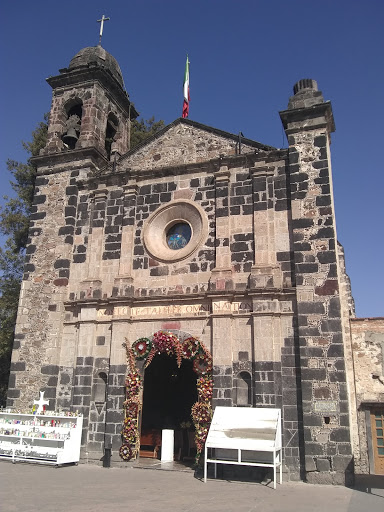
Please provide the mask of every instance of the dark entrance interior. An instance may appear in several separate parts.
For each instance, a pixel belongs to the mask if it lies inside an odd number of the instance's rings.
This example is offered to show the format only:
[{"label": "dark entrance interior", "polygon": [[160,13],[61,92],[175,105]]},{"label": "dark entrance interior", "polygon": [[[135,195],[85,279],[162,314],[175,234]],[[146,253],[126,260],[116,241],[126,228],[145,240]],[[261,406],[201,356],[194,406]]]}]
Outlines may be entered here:
[{"label": "dark entrance interior", "polygon": [[[180,427],[182,423],[189,422],[192,426],[191,408],[198,398],[196,385],[197,375],[193,370],[192,361],[183,359],[181,367],[177,368],[176,357],[158,353],[145,371],[144,380],[143,406],[141,432],[141,445],[147,445],[149,439],[153,439],[151,445],[160,443],[162,429],[171,429],[175,431],[175,449],[180,448],[179,452],[184,452],[186,447],[184,442],[187,432]],[[152,456],[150,450],[145,450],[145,456],[141,449],[141,456],[159,457],[155,449]]]},{"label": "dark entrance interior", "polygon": [[165,354],[156,355],[154,359],[145,371],[144,382],[142,429],[159,429],[168,428],[176,430],[180,429],[180,424],[187,421],[192,422],[191,417],[191,407],[197,400],[197,391],[196,384],[197,376],[192,367],[192,361],[188,360],[183,360],[180,368],[177,367],[176,358]]}]

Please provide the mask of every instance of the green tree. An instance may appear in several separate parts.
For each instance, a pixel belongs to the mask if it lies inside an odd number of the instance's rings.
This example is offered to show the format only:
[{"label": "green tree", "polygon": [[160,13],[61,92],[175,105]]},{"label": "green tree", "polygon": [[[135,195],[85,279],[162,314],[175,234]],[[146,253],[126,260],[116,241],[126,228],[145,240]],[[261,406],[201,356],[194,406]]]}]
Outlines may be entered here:
[{"label": "green tree", "polygon": [[155,121],[154,117],[152,117],[147,120],[142,119],[132,121],[131,126],[131,149],[133,149],[144,141],[144,140],[153,135],[164,127],[164,120]]},{"label": "green tree", "polygon": [[[24,260],[24,255],[28,237],[29,217],[31,212],[36,174],[36,167],[31,158],[38,155],[47,142],[47,124],[48,114],[32,133],[32,141],[21,143],[29,156],[26,163],[11,160],[7,160],[7,170],[12,174],[11,184],[15,197],[4,197],[5,203],[0,209],[0,234],[7,238],[0,250],[0,405],[5,405],[9,374],[11,355],[14,339],[14,332]],[[133,148],[164,127],[164,121],[155,121],[153,117],[146,121],[142,119],[133,121],[131,127],[131,148]]]}]

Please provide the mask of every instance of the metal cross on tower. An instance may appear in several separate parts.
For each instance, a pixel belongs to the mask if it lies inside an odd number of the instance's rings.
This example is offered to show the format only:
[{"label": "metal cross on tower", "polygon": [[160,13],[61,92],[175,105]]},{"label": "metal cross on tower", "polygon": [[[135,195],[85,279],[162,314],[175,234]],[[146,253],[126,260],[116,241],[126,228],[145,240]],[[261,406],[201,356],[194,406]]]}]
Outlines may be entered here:
[{"label": "metal cross on tower", "polygon": [[97,22],[101,23],[100,28],[99,41],[98,45],[102,46],[101,45],[101,41],[103,33],[104,20],[105,21],[111,20],[110,19],[109,17],[105,17],[104,14],[103,14],[101,19],[97,20]]}]

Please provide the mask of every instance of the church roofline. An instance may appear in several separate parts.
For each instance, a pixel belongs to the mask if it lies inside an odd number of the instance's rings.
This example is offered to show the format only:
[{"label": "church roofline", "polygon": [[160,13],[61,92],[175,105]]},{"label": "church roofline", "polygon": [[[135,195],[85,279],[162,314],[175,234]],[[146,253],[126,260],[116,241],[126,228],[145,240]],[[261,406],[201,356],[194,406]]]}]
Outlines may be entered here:
[{"label": "church roofline", "polygon": [[[122,163],[127,158],[152,141],[160,137],[170,129],[180,124],[185,124],[214,134],[226,138],[228,138],[236,142],[239,142],[239,136],[201,123],[183,118],[178,118],[160,130],[150,137],[146,139],[141,143],[120,157],[118,164]],[[241,136],[241,143],[264,151],[274,151],[279,148],[262,144],[258,142]]]}]

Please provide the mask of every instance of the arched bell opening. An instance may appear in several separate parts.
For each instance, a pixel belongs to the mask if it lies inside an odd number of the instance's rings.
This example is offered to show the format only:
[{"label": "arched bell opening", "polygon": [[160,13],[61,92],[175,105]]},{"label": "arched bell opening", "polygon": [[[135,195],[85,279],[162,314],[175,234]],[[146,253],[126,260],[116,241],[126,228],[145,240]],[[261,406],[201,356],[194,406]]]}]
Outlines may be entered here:
[{"label": "arched bell opening", "polygon": [[67,149],[75,149],[78,140],[80,135],[81,127],[81,123],[83,111],[83,105],[80,99],[76,98],[68,102],[65,106],[66,117],[65,128],[64,132],[62,136],[62,140],[64,145]]},{"label": "arched bell opening", "polygon": [[107,155],[108,160],[110,160],[112,155],[113,145],[115,141],[116,135],[118,130],[118,126],[119,122],[117,117],[113,113],[109,113],[107,120],[106,132],[105,137],[105,148]]}]

